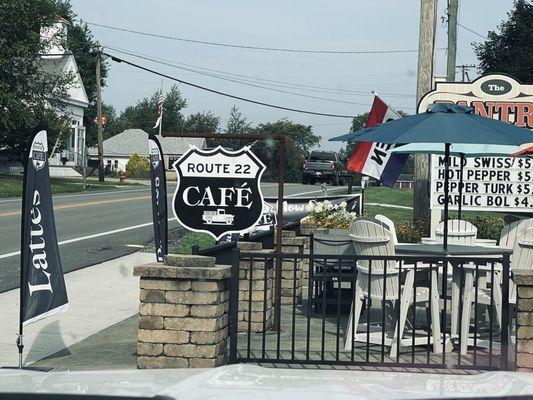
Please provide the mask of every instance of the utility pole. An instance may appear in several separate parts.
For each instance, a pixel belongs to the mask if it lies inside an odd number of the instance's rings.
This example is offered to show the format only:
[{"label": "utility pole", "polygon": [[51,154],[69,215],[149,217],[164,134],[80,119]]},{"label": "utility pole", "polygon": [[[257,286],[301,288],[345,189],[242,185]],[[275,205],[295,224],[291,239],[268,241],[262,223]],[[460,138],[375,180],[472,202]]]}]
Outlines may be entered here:
[{"label": "utility pole", "polygon": [[101,48],[99,44],[97,44],[96,57],[96,75],[97,97],[97,116],[98,138],[98,149],[99,171],[99,181],[104,183],[104,173],[103,150],[103,134],[102,117],[101,84],[101,59],[102,53]]},{"label": "utility pole", "polygon": [[473,68],[476,68],[476,65],[460,65],[456,67],[461,70],[462,80],[462,82],[466,82],[466,81],[470,82],[470,78],[468,74],[468,71]]},{"label": "utility pole", "polygon": [[[421,0],[420,15],[419,47],[418,56],[417,89],[417,105],[422,97],[432,89],[434,56],[436,29],[437,5],[437,0]],[[415,156],[415,178],[413,208],[413,219],[430,219],[429,183],[429,155],[419,154]]]},{"label": "utility pole", "polygon": [[448,0],[447,18],[448,26],[448,37],[447,60],[447,82],[455,82],[456,66],[457,38],[457,26],[458,4],[459,0]]}]

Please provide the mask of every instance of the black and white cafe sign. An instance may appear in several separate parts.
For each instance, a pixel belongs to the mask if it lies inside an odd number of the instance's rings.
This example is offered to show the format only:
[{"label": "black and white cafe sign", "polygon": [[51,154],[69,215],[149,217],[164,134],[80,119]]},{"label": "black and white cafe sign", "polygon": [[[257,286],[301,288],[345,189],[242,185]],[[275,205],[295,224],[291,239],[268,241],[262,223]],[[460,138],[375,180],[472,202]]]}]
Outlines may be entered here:
[{"label": "black and white cafe sign", "polygon": [[210,233],[217,241],[226,234],[235,233],[244,233],[257,224],[262,217],[264,200],[260,186],[261,176],[266,168],[262,162],[246,147],[236,151],[231,151],[220,147],[209,150],[203,150],[196,147],[192,147],[172,165],[177,174],[177,186],[173,200],[173,209],[175,217],[181,225],[192,231]]}]

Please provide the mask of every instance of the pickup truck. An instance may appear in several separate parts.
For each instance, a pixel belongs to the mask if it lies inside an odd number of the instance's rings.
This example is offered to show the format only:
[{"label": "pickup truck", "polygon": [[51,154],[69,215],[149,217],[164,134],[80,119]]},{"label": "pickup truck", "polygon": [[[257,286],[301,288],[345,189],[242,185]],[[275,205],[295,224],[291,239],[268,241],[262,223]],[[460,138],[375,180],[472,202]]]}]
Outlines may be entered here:
[{"label": "pickup truck", "polygon": [[302,184],[314,184],[317,182],[328,182],[336,186],[343,185],[347,174],[344,163],[341,160],[338,153],[330,151],[312,151],[307,159],[304,163],[303,167]]},{"label": "pickup truck", "polygon": [[204,211],[202,218],[205,223],[209,225],[214,224],[232,224],[234,220],[234,215],[230,214],[226,214],[224,209],[218,209],[215,211]]}]

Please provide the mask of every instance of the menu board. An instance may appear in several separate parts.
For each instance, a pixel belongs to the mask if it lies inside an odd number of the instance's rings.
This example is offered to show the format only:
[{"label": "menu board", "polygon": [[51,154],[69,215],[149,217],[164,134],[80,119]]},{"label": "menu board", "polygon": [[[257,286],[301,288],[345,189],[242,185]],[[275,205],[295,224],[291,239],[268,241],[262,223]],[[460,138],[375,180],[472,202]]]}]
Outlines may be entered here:
[{"label": "menu board", "polygon": [[[527,158],[497,157],[478,157],[474,158],[464,158],[462,210],[533,212],[533,159]],[[440,209],[444,208],[444,180],[445,176],[444,161],[444,156],[432,156],[431,163],[431,208]],[[449,173],[449,205],[451,209],[457,208],[459,203],[460,157],[451,157]]]},{"label": "menu board", "polygon": [[[462,203],[462,210],[518,212],[533,212],[533,159],[508,157],[482,157],[468,158],[464,159],[463,179],[464,185]],[[472,82],[436,82],[436,89],[426,94],[419,103],[418,112],[425,112],[430,105],[437,102],[453,103],[464,106],[471,106],[476,114],[514,124],[527,129],[533,129],[533,85],[525,85],[508,76],[501,74],[491,74],[479,78]],[[444,209],[444,156],[432,154],[430,166],[431,192],[431,209]],[[452,209],[457,208],[459,201],[459,157],[452,157],[449,180],[450,194],[449,204]],[[533,133],[524,129],[524,143],[533,143]]]}]

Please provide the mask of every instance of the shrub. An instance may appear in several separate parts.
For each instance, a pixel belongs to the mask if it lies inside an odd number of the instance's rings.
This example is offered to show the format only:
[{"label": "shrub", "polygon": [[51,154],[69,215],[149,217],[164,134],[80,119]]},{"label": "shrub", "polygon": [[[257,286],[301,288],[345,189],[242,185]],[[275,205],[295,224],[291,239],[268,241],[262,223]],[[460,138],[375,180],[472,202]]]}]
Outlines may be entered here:
[{"label": "shrub", "polygon": [[424,219],[420,219],[413,222],[411,221],[406,221],[397,225],[396,228],[396,232],[399,243],[419,243],[422,237],[426,237],[429,236],[430,225],[428,220]]},{"label": "shrub", "polygon": [[477,237],[481,239],[488,239],[499,240],[501,231],[503,227],[504,223],[502,217],[492,216],[488,214],[483,215],[477,215],[472,217],[468,217],[464,219],[470,222],[477,227],[478,231]]},{"label": "shrub", "polygon": [[146,157],[140,156],[135,152],[130,158],[127,163],[126,168],[126,173],[128,178],[137,179],[150,178],[150,168],[149,159]]},{"label": "shrub", "polygon": [[354,212],[348,212],[346,209],[347,204],[344,202],[334,205],[330,201],[326,200],[323,202],[319,202],[311,203],[307,208],[309,215],[302,221],[309,223],[313,223],[322,228],[348,229],[353,221],[358,215]]}]

